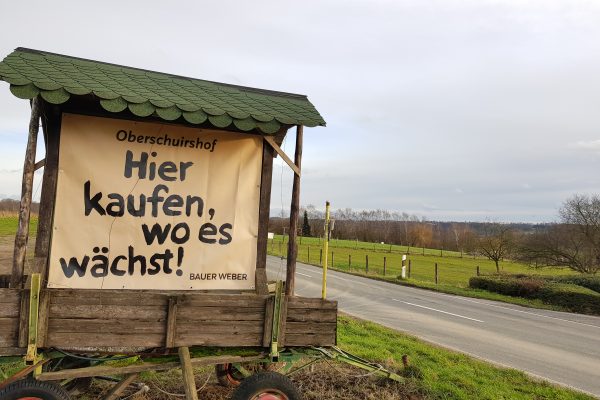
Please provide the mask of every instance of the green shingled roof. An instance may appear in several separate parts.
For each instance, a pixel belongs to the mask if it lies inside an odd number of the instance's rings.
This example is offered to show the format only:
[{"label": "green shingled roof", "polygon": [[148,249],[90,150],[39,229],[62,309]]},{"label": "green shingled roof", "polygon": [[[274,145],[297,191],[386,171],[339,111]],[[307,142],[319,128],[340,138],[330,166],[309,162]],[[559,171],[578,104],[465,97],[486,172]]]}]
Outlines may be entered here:
[{"label": "green shingled roof", "polygon": [[243,131],[257,129],[266,134],[274,134],[283,125],[325,126],[325,121],[305,96],[237,86],[172,75],[22,48],[18,48],[0,63],[0,79],[10,83],[10,90],[16,96],[23,99],[31,99],[38,95],[48,102],[54,104],[63,104],[73,96],[94,95],[106,111],[118,113],[127,109],[136,116],[143,117],[155,116],[167,121],[184,120],[192,124],[201,124],[207,122],[218,128],[234,127]]}]

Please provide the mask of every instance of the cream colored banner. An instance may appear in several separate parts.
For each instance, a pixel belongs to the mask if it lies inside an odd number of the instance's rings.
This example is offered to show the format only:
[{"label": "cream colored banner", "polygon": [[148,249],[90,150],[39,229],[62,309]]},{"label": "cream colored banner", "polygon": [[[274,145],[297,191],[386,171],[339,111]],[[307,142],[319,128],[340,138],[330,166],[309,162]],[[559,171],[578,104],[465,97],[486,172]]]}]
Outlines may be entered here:
[{"label": "cream colored banner", "polygon": [[255,276],[262,149],[262,138],[251,135],[181,127],[169,125],[65,114],[62,120],[57,191],[52,239],[48,287],[57,288],[150,289],[182,290],[203,289],[253,289]]}]

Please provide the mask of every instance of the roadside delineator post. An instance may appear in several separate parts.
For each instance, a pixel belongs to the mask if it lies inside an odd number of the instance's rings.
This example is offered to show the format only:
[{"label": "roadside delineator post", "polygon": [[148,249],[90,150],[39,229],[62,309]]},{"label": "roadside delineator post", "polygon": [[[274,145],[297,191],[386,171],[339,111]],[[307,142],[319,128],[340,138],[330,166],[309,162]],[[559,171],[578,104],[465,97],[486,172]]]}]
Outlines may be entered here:
[{"label": "roadside delineator post", "polygon": [[403,255],[402,257],[402,261],[401,274],[402,279],[406,279],[406,263],[407,255]]}]

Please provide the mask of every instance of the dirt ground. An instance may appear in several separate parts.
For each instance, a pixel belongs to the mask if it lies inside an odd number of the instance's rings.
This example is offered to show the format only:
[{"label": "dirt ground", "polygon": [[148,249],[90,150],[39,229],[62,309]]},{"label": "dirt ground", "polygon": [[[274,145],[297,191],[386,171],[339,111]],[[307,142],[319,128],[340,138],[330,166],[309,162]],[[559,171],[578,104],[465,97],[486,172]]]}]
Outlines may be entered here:
[{"label": "dirt ground", "polygon": [[[290,376],[305,400],[351,400],[355,399],[366,400],[420,400],[424,398],[416,389],[409,384],[402,385],[392,381],[365,375],[365,371],[330,361],[313,364],[313,368],[308,368]],[[139,381],[147,385],[150,390],[143,394],[134,395],[129,399],[136,400],[165,400],[180,397],[184,393],[181,384],[181,370],[173,370],[159,374],[151,374],[143,376]],[[197,370],[196,377],[196,382],[199,389],[198,398],[205,400],[225,400],[230,398],[233,390],[218,385],[212,369]],[[88,396],[80,398],[85,400],[96,398],[110,389],[111,384],[100,381],[95,381]],[[135,393],[137,389],[132,387],[123,397],[129,396]]]}]

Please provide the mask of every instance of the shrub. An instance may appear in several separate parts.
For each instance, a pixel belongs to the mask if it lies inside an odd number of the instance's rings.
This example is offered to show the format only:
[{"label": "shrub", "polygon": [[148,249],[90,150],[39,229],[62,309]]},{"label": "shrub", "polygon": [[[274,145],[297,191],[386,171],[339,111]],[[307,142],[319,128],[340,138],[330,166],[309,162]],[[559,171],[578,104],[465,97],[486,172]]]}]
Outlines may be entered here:
[{"label": "shrub", "polygon": [[531,277],[521,278],[515,278],[508,276],[489,276],[485,277],[472,277],[469,282],[470,287],[477,288],[511,296],[526,297],[531,297],[540,290],[544,284],[543,280]]},{"label": "shrub", "polygon": [[600,276],[596,275],[575,275],[571,276],[566,276],[554,277],[553,281],[563,283],[568,283],[584,287],[592,290],[596,292],[600,293]]},{"label": "shrub", "polygon": [[588,288],[568,283],[561,283],[553,282],[543,278],[533,277],[529,276],[524,278],[518,278],[504,275],[502,276],[495,276],[473,277],[469,280],[470,287],[476,288],[511,296],[539,299],[546,303],[563,307],[571,311],[583,313],[600,315],[600,294]]}]

